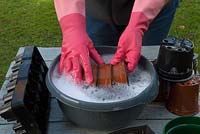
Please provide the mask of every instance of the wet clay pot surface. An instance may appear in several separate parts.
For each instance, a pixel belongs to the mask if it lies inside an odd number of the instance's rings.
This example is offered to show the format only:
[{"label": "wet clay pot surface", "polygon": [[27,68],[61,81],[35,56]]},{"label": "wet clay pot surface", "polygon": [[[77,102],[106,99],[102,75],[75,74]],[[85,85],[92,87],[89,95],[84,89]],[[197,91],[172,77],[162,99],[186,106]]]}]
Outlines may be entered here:
[{"label": "wet clay pot surface", "polygon": [[96,78],[97,76],[97,82],[96,86],[101,87],[111,87],[112,83],[112,78],[111,65],[109,64],[105,64],[103,65],[99,65],[97,69],[98,69],[98,72]]},{"label": "wet clay pot surface", "polygon": [[97,86],[98,87],[111,87],[112,85],[119,84],[124,84],[128,85],[128,77],[126,73],[126,70],[124,62],[123,61],[115,65],[107,64],[98,65],[94,64],[92,66],[93,72],[93,76],[94,80],[93,85]]},{"label": "wet clay pot surface", "polygon": [[199,77],[194,77],[190,80],[185,82],[179,83],[175,83],[171,84],[171,87],[168,100],[166,105],[168,110],[173,113],[177,114],[178,115],[193,115],[198,113],[199,111],[198,99],[199,95],[199,82],[200,84]]},{"label": "wet clay pot surface", "polygon": [[113,83],[126,84],[128,85],[128,77],[126,73],[125,63],[123,61],[113,66],[112,67],[112,79]]}]

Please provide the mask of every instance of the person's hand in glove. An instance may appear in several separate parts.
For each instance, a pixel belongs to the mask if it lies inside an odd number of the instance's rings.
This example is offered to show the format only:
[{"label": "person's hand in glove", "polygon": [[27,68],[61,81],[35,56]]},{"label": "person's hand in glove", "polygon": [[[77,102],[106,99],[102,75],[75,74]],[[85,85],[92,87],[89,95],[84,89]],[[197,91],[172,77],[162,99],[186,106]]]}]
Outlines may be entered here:
[{"label": "person's hand in glove", "polygon": [[74,79],[75,77],[76,82],[80,84],[82,80],[82,71],[84,71],[85,78],[87,83],[90,84],[93,82],[92,67],[91,69],[90,57],[98,64],[104,64],[104,61],[95,49],[91,40],[86,32],[86,28],[85,9],[85,0],[54,0],[57,14],[59,20],[63,38],[61,51],[60,66],[60,72],[66,72],[66,75],[71,72],[73,77]]},{"label": "person's hand in glove", "polygon": [[135,0],[135,1],[130,18],[129,22],[126,28],[122,34],[119,40],[118,45],[117,51],[110,61],[111,64],[114,65],[118,63],[122,60],[126,60],[125,61],[127,64],[127,69],[129,72],[133,71],[136,67],[140,58],[141,54],[142,40],[144,33],[148,28],[150,23],[158,14],[161,10],[164,5],[165,5],[166,1],[167,0]]}]

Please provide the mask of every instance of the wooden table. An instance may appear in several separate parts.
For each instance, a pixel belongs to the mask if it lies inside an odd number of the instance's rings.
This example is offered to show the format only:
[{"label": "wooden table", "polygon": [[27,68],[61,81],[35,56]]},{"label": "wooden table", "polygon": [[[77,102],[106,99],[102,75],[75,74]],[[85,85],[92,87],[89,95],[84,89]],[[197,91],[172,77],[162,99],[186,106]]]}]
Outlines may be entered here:
[{"label": "wooden table", "polygon": [[[109,132],[102,131],[86,130],[88,129],[80,128],[75,126],[65,118],[64,118],[62,113],[58,105],[57,101],[55,97],[51,97],[50,112],[50,114],[48,122],[48,134],[105,134]],[[177,116],[167,111],[163,103],[153,103],[146,106],[141,114],[138,118],[137,120],[133,121],[132,125],[130,126],[137,126],[146,124],[146,125],[150,126],[153,131],[157,134],[162,134],[163,127],[164,127],[166,123]],[[48,66],[50,65],[52,61],[60,52],[60,48],[39,48],[39,50],[45,61]],[[12,130],[13,124],[16,122],[8,122],[2,118],[0,116],[0,134],[14,134],[14,131]],[[142,49],[142,54],[148,58],[149,59],[155,59],[155,57],[157,57],[159,47],[155,46],[144,46]],[[11,64],[5,78],[5,81],[0,91],[0,107],[3,103],[2,98],[5,93],[6,93],[5,88],[11,73],[11,68],[13,64],[12,62]],[[24,49],[25,48],[20,48],[17,53],[18,54],[22,53]],[[200,113],[196,115],[196,116],[200,116]]]}]

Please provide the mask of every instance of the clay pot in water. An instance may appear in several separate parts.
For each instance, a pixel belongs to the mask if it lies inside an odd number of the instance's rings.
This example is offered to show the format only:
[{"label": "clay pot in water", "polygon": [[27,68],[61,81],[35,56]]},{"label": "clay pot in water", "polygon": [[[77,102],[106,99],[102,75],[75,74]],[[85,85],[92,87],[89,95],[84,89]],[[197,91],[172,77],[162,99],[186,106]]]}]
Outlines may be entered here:
[{"label": "clay pot in water", "polygon": [[115,84],[123,84],[128,85],[128,78],[125,67],[125,63],[123,62],[121,62],[115,65],[108,64],[98,65],[92,65],[93,75],[94,80],[93,84],[98,87],[110,87]]}]

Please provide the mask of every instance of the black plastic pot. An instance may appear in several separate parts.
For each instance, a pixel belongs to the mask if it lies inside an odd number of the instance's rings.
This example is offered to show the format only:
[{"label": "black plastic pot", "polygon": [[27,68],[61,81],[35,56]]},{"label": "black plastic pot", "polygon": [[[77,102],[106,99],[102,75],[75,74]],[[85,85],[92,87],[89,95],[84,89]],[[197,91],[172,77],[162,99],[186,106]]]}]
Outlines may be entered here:
[{"label": "black plastic pot", "polygon": [[[59,104],[65,116],[69,119],[74,123],[79,126],[86,128],[102,130],[109,130],[118,129],[123,127],[127,127],[133,120],[137,118],[143,109],[145,105],[149,103],[154,100],[158,93],[158,78],[153,66],[145,57],[141,56],[141,58],[139,62],[139,66],[143,68],[150,73],[151,77],[151,81],[148,87],[136,97],[128,99],[123,101],[108,103],[97,103],[81,101],[77,99],[72,98],[61,92],[53,85],[51,77],[53,71],[56,65],[59,61],[60,57],[59,55],[53,62],[50,67],[48,73],[46,77],[46,83],[49,90],[52,94],[54,96],[58,99]],[[110,54],[115,53],[116,49],[116,47],[96,47],[97,51],[101,54]]]},{"label": "black plastic pot", "polygon": [[193,60],[193,52],[194,46],[192,42],[188,40],[179,38],[171,37],[167,37],[169,38],[164,39],[161,44],[157,61],[157,65],[156,65],[159,76],[163,79],[168,81],[177,82],[187,81],[187,80],[191,79],[192,75],[193,67],[192,68]]}]

